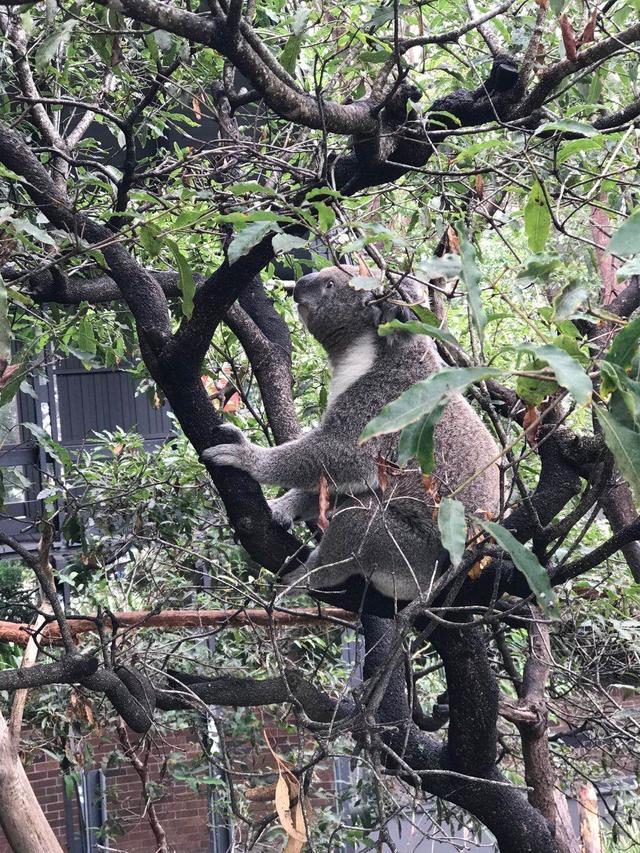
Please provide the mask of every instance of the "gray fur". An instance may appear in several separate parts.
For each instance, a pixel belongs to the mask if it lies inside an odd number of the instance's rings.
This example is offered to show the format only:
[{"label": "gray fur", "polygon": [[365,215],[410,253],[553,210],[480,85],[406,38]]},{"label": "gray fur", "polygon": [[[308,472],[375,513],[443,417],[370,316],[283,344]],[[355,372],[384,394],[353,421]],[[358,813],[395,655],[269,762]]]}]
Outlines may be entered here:
[{"label": "gray fur", "polygon": [[[429,589],[441,545],[434,513],[436,501],[424,488],[422,475],[415,464],[401,472],[391,464],[384,490],[379,483],[379,459],[395,460],[398,436],[383,436],[358,446],[358,439],[366,424],[388,403],[413,384],[438,370],[442,364],[431,339],[400,332],[388,337],[377,336],[377,326],[401,310],[369,292],[355,291],[348,283],[357,270],[332,267],[299,279],[293,295],[306,326],[327,352],[336,386],[329,394],[329,405],[318,427],[295,440],[269,449],[248,442],[234,429],[236,443],[213,446],[202,455],[206,462],[243,468],[261,483],[289,488],[287,494],[270,503],[276,519],[286,524],[298,518],[309,519],[318,513],[318,491],[321,474],[326,477],[335,498],[329,528],[303,568],[285,577],[289,584],[299,584],[304,577],[312,588],[337,588],[352,574],[363,574],[384,596],[408,601]],[[440,497],[449,494],[498,455],[497,446],[479,417],[462,397],[456,397],[447,407],[436,429],[436,468],[432,479]],[[457,495],[469,512],[497,512],[499,497],[497,464],[490,465]],[[364,363],[358,366],[359,353]]]}]

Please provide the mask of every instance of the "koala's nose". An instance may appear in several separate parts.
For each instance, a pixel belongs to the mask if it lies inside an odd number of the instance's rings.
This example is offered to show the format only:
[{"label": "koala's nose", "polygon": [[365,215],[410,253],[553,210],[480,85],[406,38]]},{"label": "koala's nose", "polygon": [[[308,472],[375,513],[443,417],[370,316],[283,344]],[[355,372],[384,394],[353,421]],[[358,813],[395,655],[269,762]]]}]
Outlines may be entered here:
[{"label": "koala's nose", "polygon": [[305,300],[305,295],[308,299],[311,291],[312,282],[316,275],[312,273],[302,277],[297,282],[293,291],[293,297],[295,302],[299,304]]}]

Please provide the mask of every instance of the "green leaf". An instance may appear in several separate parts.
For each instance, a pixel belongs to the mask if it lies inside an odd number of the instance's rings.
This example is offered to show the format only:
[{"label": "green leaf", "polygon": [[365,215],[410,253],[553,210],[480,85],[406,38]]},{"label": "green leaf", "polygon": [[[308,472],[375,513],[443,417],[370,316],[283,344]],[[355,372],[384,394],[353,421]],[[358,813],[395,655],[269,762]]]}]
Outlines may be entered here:
[{"label": "green leaf", "polygon": [[274,229],[273,223],[268,221],[258,221],[249,223],[237,234],[231,242],[228,248],[228,260],[231,265],[250,251],[254,246],[258,245],[265,236]]},{"label": "green leaf", "polygon": [[443,546],[448,552],[454,566],[458,565],[462,558],[465,549],[467,533],[467,528],[464,505],[460,501],[446,497],[441,500],[438,510],[438,524]]},{"label": "green leaf", "polygon": [[538,280],[546,282],[553,273],[562,266],[563,262],[559,256],[551,254],[535,254],[526,259],[524,268],[518,274],[517,279],[527,284],[532,283]]},{"label": "green leaf", "polygon": [[73,30],[78,22],[76,19],[63,22],[60,28],[56,30],[46,37],[36,50],[35,61],[36,71],[43,72],[49,64],[55,57],[59,49],[63,48],[70,40]]},{"label": "green leaf", "polygon": [[486,521],[481,523],[485,530],[493,537],[500,547],[510,555],[517,569],[524,575],[531,590],[535,595],[538,603],[547,618],[555,619],[559,617],[557,597],[551,586],[548,573],[540,563],[535,555],[514,537],[512,533],[507,530],[501,525],[494,522]]},{"label": "green leaf", "polygon": [[460,252],[462,279],[466,285],[472,321],[482,345],[487,318],[482,305],[480,291],[480,273],[476,261],[476,254],[473,244],[458,230],[460,241]]},{"label": "green leaf", "polygon": [[568,390],[578,404],[587,406],[591,401],[593,388],[591,380],[579,362],[564,349],[551,344],[537,345],[525,344],[518,347],[518,350],[532,354],[536,360],[544,362],[551,368],[559,385]]},{"label": "green leaf", "polygon": [[541,253],[544,249],[548,237],[551,224],[551,216],[542,187],[537,180],[531,188],[524,210],[524,225],[529,247],[533,253]]},{"label": "green leaf", "polygon": [[36,439],[39,445],[43,447],[48,454],[64,468],[70,469],[72,465],[71,457],[67,449],[54,440],[47,432],[38,425],[34,423],[25,422],[23,425]]},{"label": "green leaf", "polygon": [[436,325],[418,321],[410,321],[404,322],[400,320],[393,320],[378,327],[378,334],[382,336],[387,336],[397,331],[428,336],[435,339],[455,345],[458,343],[455,337],[449,332],[440,328]]},{"label": "green leaf", "polygon": [[435,429],[444,411],[445,406],[438,406],[434,411],[406,427],[401,431],[398,443],[398,465],[403,468],[413,457],[417,460],[423,473],[428,474],[434,470],[435,464],[435,448],[434,435]]},{"label": "green leaf", "polygon": [[637,431],[640,427],[640,382],[632,379],[617,365],[604,360],[601,365],[602,389],[603,394],[612,393],[609,405],[609,413],[624,426]]},{"label": "green leaf", "polygon": [[609,349],[604,357],[606,361],[610,362],[617,365],[624,370],[630,368],[633,360],[640,348],[640,317],[636,317],[622,328],[615,336]]},{"label": "green leaf", "polygon": [[193,299],[196,287],[190,267],[186,259],[175,242],[165,238],[165,242],[171,251],[178,267],[179,281],[179,287],[182,294],[182,302],[181,306],[183,315],[190,319],[193,312]]},{"label": "green leaf", "polygon": [[359,54],[359,59],[364,62],[376,64],[383,63],[392,57],[393,54],[387,50],[379,50],[375,51],[364,51]]},{"label": "green leaf", "polygon": [[560,147],[557,154],[557,160],[559,166],[564,163],[575,154],[601,149],[605,143],[606,139],[603,135],[598,137],[584,138],[579,139],[568,142]]},{"label": "green leaf", "polygon": [[622,424],[610,411],[597,407],[596,414],[602,430],[605,442],[612,453],[620,472],[633,491],[636,501],[640,503],[640,432]]},{"label": "green leaf", "polygon": [[56,246],[55,240],[43,229],[26,219],[19,218],[11,220],[11,224],[12,226],[18,234],[23,233],[27,234],[45,245]]},{"label": "green leaf", "polygon": [[322,202],[314,202],[313,205],[317,211],[318,223],[322,231],[327,231],[332,228],[335,223],[335,214],[332,208]]},{"label": "green leaf", "polygon": [[235,195],[252,194],[262,194],[272,196],[277,195],[271,187],[263,185],[255,181],[248,181],[233,184],[228,187],[228,191]]},{"label": "green leaf", "polygon": [[552,131],[560,131],[575,134],[580,134],[584,137],[590,137],[597,136],[601,133],[590,124],[585,123],[569,119],[564,119],[546,123],[542,125],[535,131],[534,135],[538,135]]},{"label": "green leaf", "polygon": [[7,290],[2,276],[0,274],[0,358],[4,358],[8,362],[11,357],[11,328],[8,315],[8,307]]},{"label": "green leaf", "polygon": [[640,208],[633,212],[616,232],[612,237],[607,246],[606,253],[622,256],[640,253]]},{"label": "green leaf", "polygon": [[290,75],[294,75],[303,40],[303,36],[292,34],[287,41],[280,55],[279,59],[280,63]]},{"label": "green leaf", "polygon": [[97,347],[93,326],[90,320],[85,316],[80,320],[75,338],[76,344],[81,351],[90,355],[95,355]]},{"label": "green leaf", "polygon": [[421,261],[417,264],[416,268],[423,278],[429,280],[441,278],[445,279],[456,278],[461,274],[462,268],[461,260],[460,256],[452,253],[448,253],[438,257],[434,257]]},{"label": "green leaf", "polygon": [[471,367],[467,368],[444,368],[426,379],[414,384],[395,400],[385,406],[377,417],[371,420],[362,432],[359,442],[361,444],[375,436],[395,432],[411,424],[434,411],[439,405],[445,405],[454,396],[464,392],[467,387],[475,382],[502,375],[503,371],[487,367]]},{"label": "green leaf", "polygon": [[308,239],[284,233],[273,236],[272,245],[275,254],[289,252],[294,249],[307,247],[308,243]]},{"label": "green leaf", "polygon": [[146,251],[150,258],[154,258],[160,253],[162,246],[161,241],[157,239],[161,229],[154,223],[150,223],[145,225],[140,225],[138,229],[138,237],[142,246]]},{"label": "green leaf", "polygon": [[554,318],[557,321],[562,321],[570,318],[587,299],[588,293],[586,286],[579,279],[572,279],[553,300]]}]

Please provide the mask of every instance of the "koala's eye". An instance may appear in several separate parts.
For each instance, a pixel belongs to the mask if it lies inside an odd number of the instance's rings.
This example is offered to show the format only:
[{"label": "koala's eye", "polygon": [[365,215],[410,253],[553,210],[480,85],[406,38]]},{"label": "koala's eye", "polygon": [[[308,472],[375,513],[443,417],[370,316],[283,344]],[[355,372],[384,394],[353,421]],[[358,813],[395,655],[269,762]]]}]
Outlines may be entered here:
[{"label": "koala's eye", "polygon": [[334,285],[334,281],[331,279],[329,279],[325,284],[325,288],[328,289],[332,289]]}]

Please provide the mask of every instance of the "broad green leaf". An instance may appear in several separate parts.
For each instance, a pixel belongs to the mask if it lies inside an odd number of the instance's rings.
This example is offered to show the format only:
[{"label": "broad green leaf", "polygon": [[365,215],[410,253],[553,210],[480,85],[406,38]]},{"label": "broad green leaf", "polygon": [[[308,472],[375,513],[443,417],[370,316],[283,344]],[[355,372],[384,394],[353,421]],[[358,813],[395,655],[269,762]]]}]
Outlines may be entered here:
[{"label": "broad green leaf", "polygon": [[467,289],[471,317],[481,343],[483,342],[484,329],[487,322],[486,315],[482,306],[480,291],[480,273],[476,261],[475,250],[472,243],[466,239],[462,233],[458,231],[460,239],[460,252],[462,277]]},{"label": "broad green leaf", "polygon": [[422,261],[417,264],[416,269],[424,279],[430,280],[441,278],[445,279],[458,277],[462,271],[461,256],[452,253],[448,253],[438,257],[433,257]]},{"label": "broad green leaf", "polygon": [[228,248],[228,260],[231,265],[250,251],[254,246],[258,245],[265,236],[274,229],[273,223],[268,221],[248,223],[234,238],[231,242]]},{"label": "broad green leaf", "polygon": [[301,48],[303,41],[303,36],[292,34],[287,41],[280,55],[279,59],[280,63],[290,75],[294,75]]},{"label": "broad green leaf", "polygon": [[601,364],[601,387],[603,395],[611,393],[609,405],[609,411],[612,417],[622,425],[632,430],[640,430],[640,381],[632,380],[620,366],[604,360]]},{"label": "broad green leaf", "polygon": [[616,270],[617,279],[624,279],[634,275],[640,275],[640,253],[630,259]]},{"label": "broad green leaf", "polygon": [[361,444],[375,436],[395,432],[431,413],[441,405],[445,405],[453,396],[464,392],[469,385],[482,380],[501,376],[504,371],[487,367],[470,367],[468,368],[444,368],[426,379],[414,384],[395,400],[385,406],[377,417],[370,421],[362,432],[359,442]]},{"label": "broad green leaf", "polygon": [[272,246],[275,254],[289,252],[294,249],[300,248],[304,248],[308,246],[308,239],[284,233],[275,235],[272,239]]},{"label": "broad green leaf", "polygon": [[359,54],[359,59],[364,62],[377,64],[385,62],[392,57],[392,53],[387,50],[379,50],[375,51],[364,51]]},{"label": "broad green leaf", "polygon": [[537,180],[531,188],[524,210],[524,225],[529,247],[533,253],[543,252],[549,233],[551,224],[551,216],[542,187]]},{"label": "broad green leaf", "polygon": [[59,50],[67,44],[78,21],[74,19],[63,22],[59,29],[56,30],[46,37],[36,50],[35,59],[36,70],[40,72],[44,71],[49,64],[55,57]]},{"label": "broad green leaf", "polygon": [[591,401],[593,389],[591,380],[579,362],[564,349],[550,344],[537,345],[525,344],[518,347],[519,350],[532,354],[536,360],[544,362],[551,368],[559,385],[569,391],[577,403],[581,405],[588,405]]},{"label": "broad green leaf", "polygon": [[640,432],[629,428],[623,424],[608,411],[597,406],[596,414],[602,430],[604,439],[614,458],[621,473],[633,491],[636,501],[640,504]]},{"label": "broad green leaf", "polygon": [[640,253],[640,208],[634,211],[620,227],[612,237],[607,246],[606,253],[622,256]]},{"label": "broad green leaf", "polygon": [[0,358],[4,359],[8,362],[11,357],[11,328],[8,313],[8,309],[7,290],[2,276],[0,274]]},{"label": "broad green leaf", "polygon": [[507,530],[501,525],[494,522],[486,521],[481,523],[485,530],[493,537],[500,547],[510,555],[517,569],[524,575],[531,590],[535,595],[538,603],[547,618],[555,619],[559,617],[557,597],[550,583],[549,575],[533,553],[521,543]]},{"label": "broad green leaf", "polygon": [[193,309],[193,299],[196,287],[190,267],[186,259],[175,242],[165,238],[165,242],[173,254],[178,268],[179,280],[179,287],[182,294],[182,314],[188,318],[192,317]]},{"label": "broad green leaf", "polygon": [[84,353],[95,356],[97,347],[93,326],[90,320],[85,316],[80,320],[75,338],[78,348]]},{"label": "broad green leaf", "polygon": [[54,440],[43,428],[34,423],[25,422],[23,425],[36,439],[39,445],[56,461],[65,468],[70,469],[72,465],[71,457],[67,449]]},{"label": "broad green leaf", "polygon": [[158,237],[161,229],[154,223],[144,224],[138,227],[138,237],[142,246],[146,251],[150,258],[155,258],[160,252],[162,248],[162,244]]},{"label": "broad green leaf", "polygon": [[579,279],[572,279],[553,300],[554,318],[557,321],[562,321],[570,318],[587,299],[588,293],[586,286]]},{"label": "broad green leaf", "polygon": [[585,123],[569,119],[561,119],[563,120],[554,121],[543,124],[535,131],[534,135],[538,135],[552,131],[560,131],[575,134],[580,134],[584,137],[589,137],[598,136],[600,132],[590,124]]},{"label": "broad green leaf", "polygon": [[261,194],[272,196],[276,194],[272,188],[261,184],[256,181],[248,181],[233,184],[228,187],[228,191],[235,195],[252,194],[250,195]]},{"label": "broad green leaf", "polygon": [[464,505],[460,501],[450,498],[444,497],[441,501],[438,508],[438,526],[440,533],[443,547],[448,551],[453,565],[458,565],[462,558],[465,549],[467,533],[467,528]]},{"label": "broad green leaf", "polygon": [[568,142],[560,147],[557,154],[557,161],[560,166],[575,154],[600,149],[604,146],[607,138],[601,135],[597,137],[583,138]]},{"label": "broad green leaf", "polygon": [[332,228],[335,223],[335,214],[332,208],[331,208],[323,202],[314,202],[312,206],[317,210],[318,223],[322,231],[327,231]]},{"label": "broad green leaf", "polygon": [[406,427],[401,431],[398,443],[398,464],[403,468],[409,460],[415,458],[418,462],[423,473],[428,474],[432,472],[435,466],[435,446],[434,435],[435,429],[444,411],[445,406],[438,406],[434,411]]},{"label": "broad green leaf", "polygon": [[400,320],[394,320],[381,325],[378,329],[378,334],[382,336],[386,336],[398,331],[408,332],[413,334],[426,335],[432,338],[456,345],[458,340],[449,332],[431,324],[418,321],[411,321],[403,322]]},{"label": "broad green leaf", "polygon": [[56,246],[55,240],[43,229],[26,219],[19,218],[11,220],[11,224],[18,234],[23,233],[27,234],[45,245]]},{"label": "broad green leaf", "polygon": [[[606,361],[617,365],[624,370],[630,368],[633,360],[640,348],[640,317],[636,317],[622,328],[615,336],[608,351],[604,357]],[[608,392],[603,388],[604,393]]]},{"label": "broad green leaf", "polygon": [[527,284],[538,280],[547,281],[552,273],[561,267],[563,263],[559,256],[551,254],[535,254],[526,259],[524,268],[518,274],[517,278]]}]

